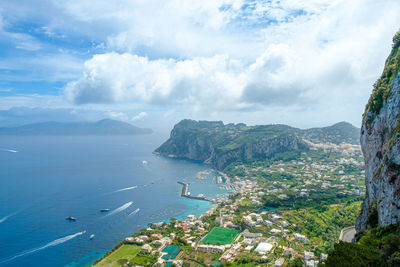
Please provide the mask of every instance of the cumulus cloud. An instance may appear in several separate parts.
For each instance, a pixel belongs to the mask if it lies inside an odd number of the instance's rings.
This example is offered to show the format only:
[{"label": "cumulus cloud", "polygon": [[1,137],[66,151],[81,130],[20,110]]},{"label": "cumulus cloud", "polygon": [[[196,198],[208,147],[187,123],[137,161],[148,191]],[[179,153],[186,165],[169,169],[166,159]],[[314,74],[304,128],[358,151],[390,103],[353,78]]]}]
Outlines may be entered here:
[{"label": "cumulus cloud", "polygon": [[[213,56],[195,56],[185,59],[151,59],[131,53],[109,53],[96,55],[85,63],[85,71],[79,80],[69,83],[65,89],[67,97],[79,104],[92,103],[119,103],[126,102],[159,105],[182,105],[198,111],[207,111],[253,109],[265,106],[291,106],[324,107],[327,98],[333,104],[340,105],[346,98],[356,102],[361,108],[370,92],[371,85],[377,77],[390,46],[390,38],[400,24],[394,10],[399,10],[400,5],[389,1],[384,11],[373,1],[337,1],[329,5],[313,4],[305,6],[295,0],[276,8],[264,9],[269,13],[275,9],[281,9],[289,20],[255,29],[264,35],[264,49],[255,57],[243,57],[236,54],[217,54]],[[259,17],[264,12],[260,6],[254,6],[251,11]],[[293,10],[302,10],[308,14],[296,16],[289,16]],[[229,20],[243,15],[242,8],[236,16],[230,15]],[[268,14],[278,20],[283,20],[276,14]],[[271,4],[279,6],[278,1]]]},{"label": "cumulus cloud", "polygon": [[130,101],[143,102],[160,105],[184,104],[193,105],[210,104],[217,107],[224,106],[228,103],[234,103],[240,96],[241,85],[240,62],[231,59],[223,55],[218,55],[208,58],[197,58],[185,60],[163,59],[153,60],[135,55],[127,54],[108,53],[95,56],[85,63],[85,72],[80,80],[69,83],[65,90],[67,97],[80,104],[87,103],[114,103]]}]

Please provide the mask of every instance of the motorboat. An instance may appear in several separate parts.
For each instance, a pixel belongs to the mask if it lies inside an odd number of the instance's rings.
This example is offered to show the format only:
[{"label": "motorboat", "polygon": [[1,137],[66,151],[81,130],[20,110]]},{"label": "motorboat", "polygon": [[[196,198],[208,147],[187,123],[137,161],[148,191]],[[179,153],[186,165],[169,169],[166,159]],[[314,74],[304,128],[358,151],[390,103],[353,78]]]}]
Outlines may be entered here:
[{"label": "motorboat", "polygon": [[101,209],[100,212],[109,212],[111,210],[107,208],[108,209]]},{"label": "motorboat", "polygon": [[65,219],[71,221],[75,221],[78,219],[72,216],[69,216]]}]

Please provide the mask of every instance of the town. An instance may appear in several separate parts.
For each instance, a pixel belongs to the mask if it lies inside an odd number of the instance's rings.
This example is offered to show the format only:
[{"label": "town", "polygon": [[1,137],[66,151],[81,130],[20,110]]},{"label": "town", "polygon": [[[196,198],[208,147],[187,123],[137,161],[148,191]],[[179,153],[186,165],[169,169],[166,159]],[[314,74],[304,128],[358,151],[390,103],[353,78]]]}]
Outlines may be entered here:
[{"label": "town", "polygon": [[[153,223],[122,241],[111,251],[95,263],[96,266],[151,266],[299,266],[314,267],[326,260],[328,252],[338,240],[342,229],[352,225],[359,212],[360,201],[364,194],[364,182],[363,159],[358,145],[314,144],[310,142],[310,150],[295,154],[289,153],[278,154],[273,159],[254,161],[250,163],[232,163],[222,172],[214,171],[215,183],[222,188],[229,190],[230,195],[211,200],[216,203],[212,209],[198,217],[190,215],[184,220],[180,221],[173,218],[168,222]],[[197,179],[203,179],[212,172],[198,174]],[[182,195],[187,194],[187,185],[183,184]]]}]

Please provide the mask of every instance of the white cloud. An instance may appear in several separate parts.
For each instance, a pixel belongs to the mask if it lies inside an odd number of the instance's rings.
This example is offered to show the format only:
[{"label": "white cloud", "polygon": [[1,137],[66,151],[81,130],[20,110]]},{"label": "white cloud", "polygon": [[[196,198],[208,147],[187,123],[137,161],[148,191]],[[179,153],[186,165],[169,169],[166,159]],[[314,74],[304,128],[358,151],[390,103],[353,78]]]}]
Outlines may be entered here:
[{"label": "white cloud", "polygon": [[[368,0],[342,1],[292,1],[259,1],[255,4],[244,5],[244,1],[214,1],[210,2],[170,1],[151,11],[153,20],[146,19],[150,14],[147,8],[155,7],[151,4],[143,4],[129,17],[124,11],[116,15],[121,21],[130,21],[125,30],[108,38],[109,46],[131,53],[109,53],[96,55],[85,63],[85,70],[80,79],[67,85],[65,91],[68,98],[80,104],[89,103],[144,103],[156,105],[180,105],[199,112],[214,112],[219,110],[254,109],[264,106],[284,107],[290,105],[318,111],[329,105],[340,105],[345,102],[347,107],[360,114],[372,88],[372,84],[379,75],[390,48],[391,38],[400,25],[400,3],[396,1],[372,1]],[[144,57],[134,53],[141,46],[148,46],[155,50],[181,55],[184,59]],[[238,45],[231,45],[236,38]]]},{"label": "white cloud", "polygon": [[141,120],[146,117],[148,116],[147,112],[140,112],[140,113],[132,117],[131,121],[134,121]]},{"label": "white cloud", "polygon": [[42,44],[34,37],[28,34],[23,33],[11,32],[4,29],[4,23],[5,25],[4,19],[3,19],[0,14],[0,42],[4,42],[13,43],[14,47],[18,49],[30,51],[36,51],[41,49],[42,48]]},{"label": "white cloud", "polygon": [[239,85],[241,74],[237,71],[241,69],[237,61],[230,59],[220,54],[210,58],[195,58],[190,60],[158,59],[157,61],[135,55],[110,53],[95,56],[85,63],[85,72],[80,80],[68,84],[65,90],[67,97],[80,104],[87,103],[107,103],[132,102],[142,102],[160,105],[171,105],[175,104],[192,105],[196,108],[200,108],[200,104],[217,107],[224,107],[229,103],[233,104],[240,96],[241,85]]}]

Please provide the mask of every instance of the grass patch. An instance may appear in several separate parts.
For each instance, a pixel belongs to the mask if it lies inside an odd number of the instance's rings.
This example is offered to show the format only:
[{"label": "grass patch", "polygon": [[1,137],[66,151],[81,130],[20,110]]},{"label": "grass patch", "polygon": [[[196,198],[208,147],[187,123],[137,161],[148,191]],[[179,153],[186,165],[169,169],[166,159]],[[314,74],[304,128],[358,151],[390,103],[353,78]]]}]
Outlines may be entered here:
[{"label": "grass patch", "polygon": [[142,266],[151,266],[157,259],[157,257],[153,255],[148,255],[150,256],[139,254],[130,261],[130,264],[134,264]]},{"label": "grass patch", "polygon": [[106,266],[121,266],[118,262],[119,260],[124,259],[128,261],[132,258],[139,252],[141,248],[139,246],[133,245],[122,245],[121,247],[112,253],[97,264],[95,265],[99,267]]},{"label": "grass patch", "polygon": [[240,231],[235,229],[219,227],[214,227],[207,236],[203,239],[202,243],[209,244],[216,244],[221,245],[230,244],[236,237],[239,233]]}]

